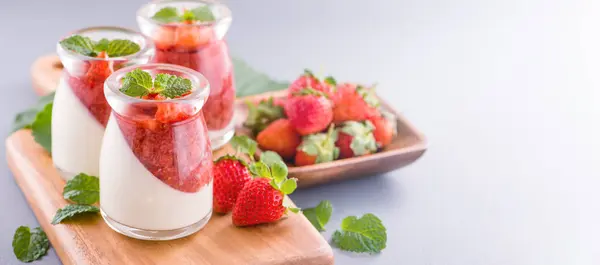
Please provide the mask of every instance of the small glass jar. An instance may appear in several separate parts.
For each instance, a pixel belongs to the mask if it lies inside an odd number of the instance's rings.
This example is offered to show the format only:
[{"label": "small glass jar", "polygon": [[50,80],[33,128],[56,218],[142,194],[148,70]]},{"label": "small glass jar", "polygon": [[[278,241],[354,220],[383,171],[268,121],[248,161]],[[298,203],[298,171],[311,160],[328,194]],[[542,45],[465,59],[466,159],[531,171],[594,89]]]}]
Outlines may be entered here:
[{"label": "small glass jar", "polygon": [[89,57],[63,48],[59,42],[56,47],[59,56],[64,67],[63,74],[59,82],[54,99],[52,121],[52,155],[54,164],[66,181],[70,179],[81,172],[97,176],[99,172],[98,164],[101,144],[105,129],[110,113],[110,108],[104,96],[104,82],[113,71],[131,65],[147,63],[154,53],[153,42],[139,33],[128,29],[117,27],[93,27],[79,30],[72,33],[64,38],[76,35],[88,37],[94,41],[98,41],[103,38],[111,39],[126,39],[137,43],[141,49],[137,53],[122,57],[106,58]]},{"label": "small glass jar", "polygon": [[[209,84],[207,79],[199,73],[188,68],[165,64],[147,64],[147,65],[127,67],[115,72],[106,80],[104,90],[112,111],[106,129],[100,157],[100,202],[102,215],[107,224],[117,232],[135,238],[149,240],[168,240],[184,237],[201,229],[208,221],[212,212],[212,153],[206,124],[201,111],[209,95]],[[153,100],[131,97],[120,92],[121,80],[126,74],[138,67],[154,76],[158,73],[167,73],[190,79],[193,87],[191,93],[180,98],[161,100]]]},{"label": "small glass jar", "polygon": [[[231,24],[232,19],[230,9],[225,5],[209,1],[195,0],[161,0],[148,3],[137,11],[137,21],[142,33],[153,40],[157,49],[153,62],[179,65],[187,67],[202,73],[209,81],[211,88],[209,99],[203,109],[209,132],[213,149],[219,148],[229,141],[234,134],[234,117],[235,89],[232,60],[229,54],[228,46],[224,38]],[[175,7],[180,14],[185,10],[189,10],[204,6],[208,6],[216,20],[208,22],[185,22],[162,23],[152,19],[155,13],[165,7]]]}]

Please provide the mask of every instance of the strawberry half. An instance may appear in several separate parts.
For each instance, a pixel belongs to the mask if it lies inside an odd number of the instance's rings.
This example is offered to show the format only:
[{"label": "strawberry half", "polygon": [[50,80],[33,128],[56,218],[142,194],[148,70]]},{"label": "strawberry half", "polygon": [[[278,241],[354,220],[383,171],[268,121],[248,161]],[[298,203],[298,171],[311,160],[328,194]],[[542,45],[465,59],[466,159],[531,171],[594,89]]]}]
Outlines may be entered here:
[{"label": "strawberry half", "polygon": [[335,145],[337,137],[337,132],[332,125],[327,133],[322,133],[305,136],[296,153],[295,160],[295,165],[299,166],[303,166],[333,161],[339,157],[339,149]]},{"label": "strawberry half", "polygon": [[374,128],[372,123],[368,121],[361,122],[349,121],[344,123],[342,128],[339,129],[338,138],[335,145],[340,148],[340,158],[347,158],[369,154],[375,152],[377,148],[376,142],[373,133]]},{"label": "strawberry half", "polygon": [[260,147],[264,150],[268,150],[276,152],[283,158],[290,159],[294,157],[296,153],[296,150],[301,141],[301,136],[296,131],[294,127],[288,119],[278,119],[270,124],[262,131],[257,136],[257,141]]},{"label": "strawberry half", "polygon": [[333,122],[337,124],[347,121],[362,121],[367,119],[370,117],[379,115],[378,107],[379,105],[379,101],[375,95],[373,89],[355,85],[353,84],[345,83],[337,86],[337,90],[334,97],[333,118]]},{"label": "strawberry half", "polygon": [[286,114],[291,123],[292,123],[300,135],[307,135],[320,132],[327,128],[330,124],[333,118],[332,104],[325,94],[319,91],[309,88],[305,88],[296,93],[292,94],[288,99],[285,109]]},{"label": "strawberry half", "polygon": [[214,162],[213,171],[214,184],[213,185],[213,210],[218,213],[226,213],[232,210],[238,195],[246,183],[252,179],[249,171],[246,165],[246,163],[234,156],[226,155]]}]

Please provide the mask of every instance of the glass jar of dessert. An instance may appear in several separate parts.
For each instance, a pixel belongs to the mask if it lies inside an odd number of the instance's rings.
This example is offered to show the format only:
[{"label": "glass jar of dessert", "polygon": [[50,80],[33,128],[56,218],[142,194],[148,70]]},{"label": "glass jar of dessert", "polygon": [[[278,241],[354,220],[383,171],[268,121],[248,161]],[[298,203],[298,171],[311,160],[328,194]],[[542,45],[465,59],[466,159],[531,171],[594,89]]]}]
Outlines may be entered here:
[{"label": "glass jar of dessert", "polygon": [[224,37],[231,24],[231,13],[227,6],[213,2],[198,0],[164,0],[162,1],[154,1],[140,8],[137,14],[137,19],[141,32],[153,40],[157,49],[153,62],[173,64],[184,66],[202,73],[209,81],[211,88],[209,99],[203,109],[211,140],[213,149],[217,149],[226,143],[234,135],[234,115],[235,89],[232,64],[227,44]]},{"label": "glass jar of dessert", "polygon": [[93,27],[76,31],[59,41],[56,49],[64,68],[63,74],[59,82],[55,95],[52,112],[52,155],[54,164],[66,181],[81,172],[97,176],[99,172],[99,162],[100,149],[105,127],[111,111],[104,95],[104,82],[114,71],[126,66],[145,63],[149,61],[154,52],[153,43],[141,34],[128,29],[116,27]]},{"label": "glass jar of dessert", "polygon": [[105,94],[112,111],[107,125],[100,156],[100,202],[102,215],[109,226],[118,232],[134,238],[150,240],[168,240],[183,237],[200,230],[208,221],[212,212],[212,152],[206,124],[202,112],[209,95],[209,84],[207,79],[198,72],[181,66],[165,64],[147,64],[124,68],[112,74],[105,83]]}]

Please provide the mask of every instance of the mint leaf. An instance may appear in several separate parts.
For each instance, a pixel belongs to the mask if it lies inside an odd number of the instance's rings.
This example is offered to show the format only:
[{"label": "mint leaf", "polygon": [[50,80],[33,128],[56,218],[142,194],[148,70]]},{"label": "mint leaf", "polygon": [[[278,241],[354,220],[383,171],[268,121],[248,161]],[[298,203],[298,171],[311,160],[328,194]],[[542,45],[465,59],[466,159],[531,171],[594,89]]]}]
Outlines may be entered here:
[{"label": "mint leaf", "polygon": [[82,215],[88,213],[97,213],[100,211],[98,207],[90,205],[71,204],[57,211],[51,223],[54,225],[58,224],[64,221],[72,218],[76,216]]},{"label": "mint leaf", "polygon": [[332,243],[340,249],[347,251],[372,254],[381,252],[386,246],[387,238],[386,229],[379,218],[372,214],[365,214],[360,219],[355,216],[346,217],[342,222],[341,229],[334,232],[332,236]]},{"label": "mint leaf", "polygon": [[99,52],[106,51],[108,48],[110,41],[108,39],[104,38],[102,39],[96,43],[94,47],[94,51]]},{"label": "mint leaf", "polygon": [[93,204],[99,201],[99,179],[94,176],[90,176],[84,173],[80,173],[72,179],[67,182],[63,190],[63,197],[68,200],[72,201],[79,204]]},{"label": "mint leaf", "polygon": [[257,94],[264,93],[264,92],[280,90],[288,88],[290,82],[281,82],[273,80],[263,73],[257,71],[241,59],[233,57],[232,61],[234,68],[233,72],[235,73],[236,96],[240,97]]},{"label": "mint leaf", "polygon": [[260,177],[271,178],[271,174],[267,165],[262,162],[258,161],[260,162],[255,162],[251,164],[250,163],[249,169],[251,173],[255,176]]},{"label": "mint leaf", "polygon": [[[130,55],[140,51],[140,46],[136,43],[132,41],[123,39],[115,39],[110,41],[106,47],[106,49],[101,51],[105,51],[109,57],[120,57]],[[101,42],[105,40],[104,38]],[[98,47],[98,45],[95,46]]]},{"label": "mint leaf", "polygon": [[154,20],[165,23],[176,22],[181,21],[181,18],[179,17],[177,9],[173,7],[166,7],[164,8],[163,8],[157,12],[156,12],[152,18]]},{"label": "mint leaf", "polygon": [[277,162],[273,163],[269,166],[270,168],[273,179],[277,185],[281,185],[281,184],[286,178],[288,174],[288,169],[286,165],[283,161],[275,161]]},{"label": "mint leaf", "polygon": [[270,151],[265,151],[261,153],[260,161],[266,164],[267,166],[272,167],[273,164],[279,162],[283,162],[283,160],[276,152]]},{"label": "mint leaf", "polygon": [[324,227],[328,222],[331,216],[332,212],[332,207],[331,203],[327,200],[322,200],[316,207],[312,208],[304,209],[303,213],[306,217],[313,225],[318,231],[325,231]]},{"label": "mint leaf", "polygon": [[187,93],[192,90],[192,85],[190,80],[174,75],[160,73],[155,76],[154,85],[154,92],[158,93],[166,97],[171,98],[175,98],[183,95]]},{"label": "mint leaf", "polygon": [[252,160],[254,159],[254,153],[256,152],[258,143],[247,136],[243,135],[235,135],[229,142],[232,146],[237,152],[241,152],[249,155]]},{"label": "mint leaf", "polygon": [[123,84],[120,91],[125,94],[132,97],[139,97],[147,95],[152,88],[153,84],[152,76],[148,73],[138,68],[126,74],[123,80]]},{"label": "mint leaf", "polygon": [[38,113],[37,113],[36,117],[31,126],[33,136],[35,141],[39,144],[51,154],[52,142],[51,131],[51,127],[52,111],[53,103],[49,103]]},{"label": "mint leaf", "polygon": [[32,107],[24,111],[17,114],[13,123],[12,133],[13,132],[24,128],[27,129],[31,128],[31,125],[37,116],[38,112],[42,111],[47,104],[53,101],[54,96],[54,92],[45,96],[39,97],[37,104]]},{"label": "mint leaf", "polygon": [[294,178],[285,180],[281,186],[281,189],[280,189],[283,194],[288,195],[292,193],[296,190],[297,186],[297,182],[296,179],[292,179]]},{"label": "mint leaf", "polygon": [[186,18],[184,13],[184,20],[194,20],[202,22],[214,21],[215,19],[214,15],[213,15],[212,11],[208,5],[204,5],[190,10],[188,11],[192,14],[191,18],[189,17]]},{"label": "mint leaf", "polygon": [[97,55],[94,49],[95,45],[91,39],[87,37],[78,35],[74,35],[60,41],[60,45],[65,49],[87,56],[95,57]]},{"label": "mint leaf", "polygon": [[14,254],[20,261],[25,262],[31,262],[39,259],[46,254],[49,247],[49,242],[47,237],[44,231],[40,227],[36,227],[32,232],[29,227],[25,226],[20,226],[15,232],[13,238],[12,245]]}]

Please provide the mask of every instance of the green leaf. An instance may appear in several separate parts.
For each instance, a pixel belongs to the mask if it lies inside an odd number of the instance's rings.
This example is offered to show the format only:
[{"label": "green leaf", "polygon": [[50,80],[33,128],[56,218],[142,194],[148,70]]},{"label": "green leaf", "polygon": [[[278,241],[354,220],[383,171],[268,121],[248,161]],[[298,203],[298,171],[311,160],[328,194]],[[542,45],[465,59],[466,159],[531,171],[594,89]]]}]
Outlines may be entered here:
[{"label": "green leaf", "polygon": [[234,67],[236,90],[237,97],[241,97],[251,95],[263,93],[265,92],[285,89],[289,86],[289,82],[281,82],[273,80],[263,73],[259,72],[255,70],[242,60],[234,57],[232,60]]},{"label": "green leaf", "polygon": [[271,174],[276,184],[279,185],[285,180],[288,174],[288,169],[286,165],[283,161],[276,161],[276,162],[271,165],[270,164]]},{"label": "green leaf", "polygon": [[258,143],[247,136],[243,135],[237,135],[233,137],[232,138],[229,143],[233,146],[232,147],[238,151],[249,155],[251,159],[254,159],[254,153],[256,152]]},{"label": "green leaf", "polygon": [[[139,45],[136,43],[132,41],[123,39],[114,39],[109,42],[106,49],[105,50],[108,56],[111,57],[120,57],[130,55],[136,53],[141,49]],[[101,40],[102,41],[106,39]]]},{"label": "green leaf", "polygon": [[212,11],[208,5],[203,5],[205,6],[200,6],[196,8],[189,10],[190,14],[191,12],[192,14],[191,18],[186,18],[184,13],[184,20],[194,20],[202,22],[207,22],[216,20],[215,19],[215,18],[212,12]]},{"label": "green leaf", "polygon": [[140,97],[148,94],[153,87],[153,83],[152,76],[147,72],[138,68],[126,74],[123,80],[123,84],[120,91],[125,94],[132,97]]},{"label": "green leaf", "polygon": [[31,126],[33,136],[35,141],[39,144],[50,153],[51,153],[52,144],[51,129],[52,111],[53,103],[49,103],[38,113],[37,113],[36,117]]},{"label": "green leaf", "polygon": [[273,164],[279,162],[283,162],[283,160],[276,152],[270,151],[265,151],[261,153],[260,161],[261,161],[267,165],[267,166],[272,167]]},{"label": "green leaf", "polygon": [[158,93],[166,97],[171,98],[175,98],[183,95],[191,91],[192,87],[191,80],[174,75],[160,73],[155,76],[154,85],[154,92]]},{"label": "green leaf", "polygon": [[271,178],[271,174],[267,165],[262,162],[258,161],[259,162],[253,162],[249,167],[250,172],[255,176],[260,177]]},{"label": "green leaf", "polygon": [[65,49],[87,56],[95,57],[97,55],[94,50],[95,44],[90,38],[83,36],[78,35],[74,35],[60,41],[60,45]]},{"label": "green leaf", "polygon": [[244,124],[245,127],[250,128],[255,135],[264,129],[271,123],[276,120],[285,117],[284,111],[283,107],[274,104],[274,100],[272,96],[268,99],[261,100],[257,105],[249,101],[245,102],[247,106],[249,111],[248,116]]},{"label": "green leaf", "polygon": [[337,130],[331,125],[327,133],[320,133],[309,135],[304,137],[302,142],[298,148],[307,154],[312,156],[316,156],[315,163],[323,163],[332,161],[336,159],[339,155],[339,151],[335,144],[337,137]]},{"label": "green leaf", "polygon": [[54,95],[54,91],[50,94],[45,96],[39,97],[37,104],[32,107],[24,111],[17,114],[13,123],[12,133],[13,132],[23,128],[27,129],[31,128],[31,125],[37,116],[38,112],[42,111],[47,104],[53,101]]},{"label": "green leaf", "polygon": [[375,93],[375,88],[374,90],[375,85],[372,86],[374,87],[366,88],[364,87],[359,85],[356,89],[357,93],[363,98],[366,103],[372,107],[376,108],[380,106],[380,102]]},{"label": "green leaf", "polygon": [[324,227],[328,222],[331,216],[332,212],[332,207],[331,203],[327,200],[322,200],[316,207],[312,208],[304,209],[303,212],[306,217],[313,225],[318,231],[325,231]]},{"label": "green leaf", "polygon": [[177,9],[173,7],[166,7],[164,8],[163,8],[157,12],[156,12],[152,18],[154,20],[164,23],[177,22],[182,20],[179,16]]},{"label": "green leaf", "polygon": [[292,178],[293,179],[289,179],[285,180],[281,186],[281,192],[286,195],[288,195],[292,193],[296,190],[297,186],[297,182],[296,179]]},{"label": "green leaf", "polygon": [[14,254],[20,261],[25,262],[31,262],[39,259],[46,254],[48,250],[50,245],[47,237],[44,231],[40,227],[36,227],[32,232],[29,227],[25,226],[20,226],[15,232],[13,238],[12,245]]},{"label": "green leaf", "polygon": [[93,204],[99,201],[99,179],[94,176],[90,176],[84,173],[80,173],[66,183],[63,192],[63,197],[68,200],[72,201],[79,204]]},{"label": "green leaf", "polygon": [[327,76],[324,80],[324,82],[330,85],[335,86],[337,85],[337,81],[331,76]]},{"label": "green leaf", "polygon": [[110,41],[108,39],[104,38],[102,39],[96,43],[94,47],[94,51],[98,52],[107,51]]},{"label": "green leaf", "polygon": [[332,236],[332,244],[341,249],[347,251],[372,254],[381,252],[386,246],[387,238],[386,229],[379,218],[372,214],[365,214],[359,219],[355,216],[346,217],[342,222],[341,229],[334,232]]},{"label": "green leaf", "polygon": [[302,210],[300,208],[292,207],[289,207],[285,208],[289,211],[290,211],[294,213],[298,213]]},{"label": "green leaf", "polygon": [[58,210],[55,215],[51,223],[54,225],[58,224],[64,221],[80,215],[91,213],[97,213],[100,211],[98,207],[91,205],[74,204],[70,204],[63,208]]}]

